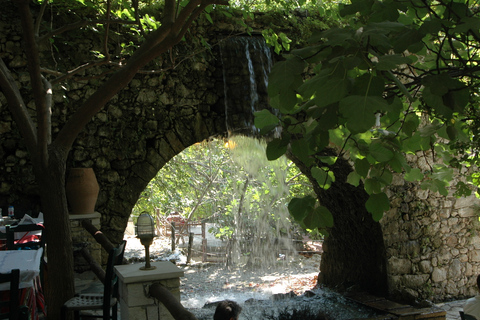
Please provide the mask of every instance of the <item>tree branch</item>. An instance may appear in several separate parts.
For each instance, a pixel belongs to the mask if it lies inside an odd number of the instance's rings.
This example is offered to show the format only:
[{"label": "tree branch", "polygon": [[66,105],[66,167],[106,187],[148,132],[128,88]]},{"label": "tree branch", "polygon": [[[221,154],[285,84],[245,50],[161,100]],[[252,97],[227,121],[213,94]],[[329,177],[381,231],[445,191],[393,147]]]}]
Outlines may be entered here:
[{"label": "tree branch", "polygon": [[176,6],[176,1],[174,0],[165,0],[164,13],[164,19],[162,19],[162,24],[166,24],[170,25],[174,23],[176,18],[176,14],[175,10]]},{"label": "tree branch", "polygon": [[34,31],[33,18],[30,11],[28,0],[22,0],[17,2],[23,31],[24,42],[31,82],[37,113],[37,132],[38,136],[37,147],[37,155],[42,167],[47,167],[48,159],[48,152],[47,148],[49,139],[50,125],[50,115],[47,104],[46,97],[46,90],[44,87],[44,80],[41,75],[40,66],[39,51],[36,42]]},{"label": "tree branch", "polygon": [[[103,24],[107,23],[107,20],[101,19],[97,20],[92,20],[88,21],[84,20],[76,22],[71,24],[65,25],[59,28],[45,34],[38,39],[38,42],[41,43],[55,36],[71,30],[79,29],[82,27],[89,25]],[[113,23],[118,24],[123,24],[136,25],[137,23],[136,21],[122,20],[109,20],[108,22],[111,24]]]},{"label": "tree branch", "polygon": [[109,31],[110,25],[111,2],[110,0],[107,0],[106,20],[105,24],[104,25],[105,30],[104,41],[104,50],[105,60],[108,61],[110,60],[110,56],[108,48]]},{"label": "tree branch", "polygon": [[8,68],[0,57],[0,87],[7,100],[8,106],[19,129],[26,142],[27,149],[31,152],[32,156],[36,157],[37,138],[34,124],[29,114],[20,92]]}]

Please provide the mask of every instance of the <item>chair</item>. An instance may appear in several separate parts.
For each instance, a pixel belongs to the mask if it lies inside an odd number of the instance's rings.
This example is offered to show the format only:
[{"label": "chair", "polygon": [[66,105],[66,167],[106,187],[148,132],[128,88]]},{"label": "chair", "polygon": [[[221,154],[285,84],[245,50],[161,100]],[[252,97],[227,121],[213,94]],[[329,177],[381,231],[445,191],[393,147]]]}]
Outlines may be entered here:
[{"label": "chair", "polygon": [[[81,294],[67,301],[62,308],[62,319],[67,319],[67,311],[74,311],[75,320],[82,318],[101,318],[104,320],[108,320],[110,319],[117,320],[118,288],[118,282],[114,270],[114,266],[123,262],[123,257],[126,241],[124,241],[116,248],[112,249],[109,253],[107,264],[105,272],[104,289],[103,294]],[[85,311],[88,310],[102,310],[102,315],[92,314],[80,314],[81,311]]]},{"label": "chair", "polygon": [[463,311],[459,311],[461,319],[464,320],[475,320],[477,319],[473,316],[468,314],[465,314]]},{"label": "chair", "polygon": [[[39,249],[40,247],[44,248],[45,244],[44,230],[46,230],[42,224],[22,224],[15,226],[6,226],[6,233],[7,243],[6,241],[7,250],[26,249]],[[15,233],[26,233],[21,239],[15,240]],[[31,232],[37,232],[37,230],[41,232],[40,236],[33,235]]]},{"label": "chair", "polygon": [[0,319],[18,320],[20,312],[19,293],[19,269],[14,269],[9,273],[0,273],[0,283],[10,283],[10,288],[9,294],[4,297],[0,303]]}]

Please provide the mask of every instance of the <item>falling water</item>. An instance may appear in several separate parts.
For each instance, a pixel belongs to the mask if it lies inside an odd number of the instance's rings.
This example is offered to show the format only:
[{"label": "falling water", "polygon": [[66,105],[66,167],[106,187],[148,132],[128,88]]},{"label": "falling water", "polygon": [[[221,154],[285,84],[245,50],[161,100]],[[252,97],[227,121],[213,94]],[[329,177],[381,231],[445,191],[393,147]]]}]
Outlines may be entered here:
[{"label": "falling water", "polygon": [[[245,264],[247,268],[269,268],[286,262],[288,256],[296,253],[292,242],[293,234],[295,228],[291,221],[287,206],[289,191],[286,174],[287,160],[283,157],[274,161],[267,161],[265,149],[267,144],[260,140],[238,136],[230,138],[231,142],[235,147],[231,149],[231,157],[244,172],[246,178],[236,184],[237,189],[233,192],[241,196],[241,201],[238,202],[234,211],[235,215],[236,226],[230,263],[235,264]],[[250,183],[263,185],[264,194],[250,193],[245,192]]]},{"label": "falling water", "polygon": [[248,41],[245,46],[245,54],[247,61],[249,73],[250,77],[249,76],[250,88],[250,103],[252,115],[256,110],[255,107],[258,102],[259,98],[257,90],[257,85],[255,76],[255,72],[252,59],[251,60],[250,51],[250,44]]},{"label": "falling water", "polygon": [[234,131],[249,134],[257,134],[258,130],[253,126],[253,114],[254,112],[268,107],[268,97],[267,93],[268,79],[268,75],[271,69],[273,63],[273,59],[270,49],[266,44],[262,37],[233,37],[225,39],[221,42],[220,51],[221,63],[222,63],[224,103],[226,118],[227,129],[229,132]]}]

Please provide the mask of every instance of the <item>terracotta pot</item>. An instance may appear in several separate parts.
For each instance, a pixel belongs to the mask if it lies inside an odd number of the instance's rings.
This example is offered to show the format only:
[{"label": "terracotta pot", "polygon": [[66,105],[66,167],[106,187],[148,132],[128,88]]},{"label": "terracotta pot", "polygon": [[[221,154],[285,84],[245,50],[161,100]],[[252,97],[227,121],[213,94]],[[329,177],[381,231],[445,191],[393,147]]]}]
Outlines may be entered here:
[{"label": "terracotta pot", "polygon": [[66,193],[68,202],[70,206],[71,214],[87,214],[95,212],[95,205],[98,197],[99,189],[95,174],[92,168],[73,168],[69,170],[66,182]]}]

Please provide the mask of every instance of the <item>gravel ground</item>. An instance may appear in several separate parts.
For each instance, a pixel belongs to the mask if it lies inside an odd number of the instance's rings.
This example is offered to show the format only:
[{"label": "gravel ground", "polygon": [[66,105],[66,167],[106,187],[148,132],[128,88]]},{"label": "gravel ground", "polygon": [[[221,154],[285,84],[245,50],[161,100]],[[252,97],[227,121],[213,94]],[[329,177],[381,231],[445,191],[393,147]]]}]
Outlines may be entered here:
[{"label": "gravel ground", "polygon": [[[248,268],[239,266],[228,268],[223,264],[203,263],[194,257],[189,265],[185,264],[186,258],[181,249],[172,253],[169,239],[163,238],[156,238],[150,249],[152,260],[175,260],[178,267],[184,271],[185,276],[181,278],[180,288],[182,305],[191,311],[200,320],[213,318],[216,302],[226,299],[234,300],[240,304],[243,308],[240,320],[269,319],[269,315],[276,315],[283,310],[288,310],[307,308],[315,314],[319,312],[328,314],[330,319],[352,319],[372,316],[372,312],[349,302],[341,296],[325,289],[315,288],[320,262],[320,254],[313,254],[309,256],[295,255],[288,257],[281,257],[272,265],[265,267]],[[135,262],[143,261],[144,253],[144,248],[136,238],[128,236],[125,257],[128,261]]]}]

